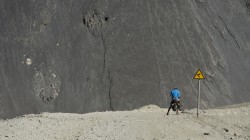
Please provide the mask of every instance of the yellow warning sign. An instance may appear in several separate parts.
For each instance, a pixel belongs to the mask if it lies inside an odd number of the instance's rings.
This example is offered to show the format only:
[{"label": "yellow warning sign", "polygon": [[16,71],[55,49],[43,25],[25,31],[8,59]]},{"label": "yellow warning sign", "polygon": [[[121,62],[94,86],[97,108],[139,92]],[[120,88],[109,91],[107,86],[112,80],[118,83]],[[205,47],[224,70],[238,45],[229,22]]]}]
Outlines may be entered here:
[{"label": "yellow warning sign", "polygon": [[194,79],[205,79],[205,77],[202,73],[200,69],[199,68],[194,77]]}]

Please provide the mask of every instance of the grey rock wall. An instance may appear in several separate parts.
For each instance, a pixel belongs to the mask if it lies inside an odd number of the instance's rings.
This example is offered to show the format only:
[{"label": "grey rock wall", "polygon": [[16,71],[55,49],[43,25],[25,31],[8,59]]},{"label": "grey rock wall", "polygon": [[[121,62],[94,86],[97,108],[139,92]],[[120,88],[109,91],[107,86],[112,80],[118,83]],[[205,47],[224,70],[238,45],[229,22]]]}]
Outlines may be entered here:
[{"label": "grey rock wall", "polygon": [[45,112],[70,112],[81,113],[110,110],[129,110],[149,104],[155,104],[161,107],[167,107],[169,103],[169,91],[175,87],[179,87],[183,96],[182,102],[188,108],[195,108],[198,82],[192,78],[199,67],[204,73],[207,78],[202,81],[201,98],[203,108],[208,108],[241,102],[250,101],[249,91],[250,69],[250,0],[244,0],[132,0],[128,1],[122,0],[27,0],[23,1],[15,0],[0,0],[0,118],[8,118],[23,114]]}]

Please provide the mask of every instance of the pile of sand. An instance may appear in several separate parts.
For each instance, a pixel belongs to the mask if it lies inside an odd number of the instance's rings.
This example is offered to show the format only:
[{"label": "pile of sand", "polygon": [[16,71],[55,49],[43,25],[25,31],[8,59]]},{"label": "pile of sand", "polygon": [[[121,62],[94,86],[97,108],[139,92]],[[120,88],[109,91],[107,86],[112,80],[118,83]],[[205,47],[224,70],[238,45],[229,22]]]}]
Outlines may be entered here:
[{"label": "pile of sand", "polygon": [[163,111],[161,108],[156,105],[155,105],[149,104],[151,105],[144,106],[138,109],[139,111],[144,112],[156,112]]}]

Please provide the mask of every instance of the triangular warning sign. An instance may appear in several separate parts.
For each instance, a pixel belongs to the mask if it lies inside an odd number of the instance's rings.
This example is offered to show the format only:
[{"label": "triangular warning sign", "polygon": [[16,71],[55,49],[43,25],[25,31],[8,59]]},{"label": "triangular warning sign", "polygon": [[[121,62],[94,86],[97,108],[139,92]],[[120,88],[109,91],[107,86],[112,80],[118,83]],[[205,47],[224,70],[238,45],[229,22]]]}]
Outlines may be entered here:
[{"label": "triangular warning sign", "polygon": [[200,69],[199,68],[194,77],[194,79],[205,79],[205,77],[202,73]]}]

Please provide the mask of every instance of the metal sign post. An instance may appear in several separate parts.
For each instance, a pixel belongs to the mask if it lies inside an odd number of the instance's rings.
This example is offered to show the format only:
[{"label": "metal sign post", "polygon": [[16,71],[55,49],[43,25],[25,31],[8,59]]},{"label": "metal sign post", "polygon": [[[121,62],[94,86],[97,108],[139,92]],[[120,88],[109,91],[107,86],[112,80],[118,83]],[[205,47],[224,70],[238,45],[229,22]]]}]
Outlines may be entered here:
[{"label": "metal sign post", "polygon": [[198,90],[197,103],[197,119],[199,115],[199,111],[200,97],[200,80],[198,80]]},{"label": "metal sign post", "polygon": [[199,115],[199,111],[200,97],[200,81],[201,79],[205,79],[205,78],[201,71],[200,72],[199,68],[194,77],[194,79],[198,79],[198,90],[197,103],[197,119]]}]

